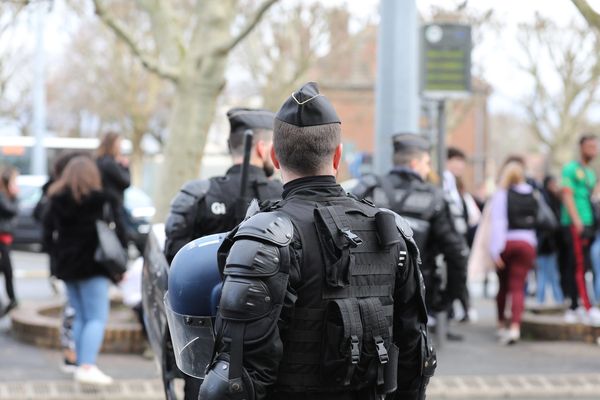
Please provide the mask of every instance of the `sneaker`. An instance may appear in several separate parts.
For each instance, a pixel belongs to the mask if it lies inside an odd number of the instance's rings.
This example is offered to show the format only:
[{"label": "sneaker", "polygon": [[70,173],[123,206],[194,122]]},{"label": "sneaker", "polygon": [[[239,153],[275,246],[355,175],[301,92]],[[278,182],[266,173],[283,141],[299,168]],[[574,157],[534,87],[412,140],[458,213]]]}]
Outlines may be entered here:
[{"label": "sneaker", "polygon": [[69,361],[66,357],[63,362],[60,366],[61,371],[64,373],[69,374],[73,374],[77,371],[78,367],[76,363]]},{"label": "sneaker", "polygon": [[600,310],[596,307],[592,307],[588,312],[588,324],[592,326],[600,326]]},{"label": "sneaker", "polygon": [[507,333],[507,329],[505,328],[498,328],[496,332],[496,338],[499,339],[503,338]]},{"label": "sneaker", "polygon": [[506,345],[511,345],[517,343],[520,338],[520,331],[517,329],[510,329],[508,330],[507,330],[504,336],[500,338],[500,343]]},{"label": "sneaker", "polygon": [[568,309],[567,310],[565,313],[564,318],[565,323],[570,324],[574,324],[578,322],[578,317],[576,312],[574,311],[576,310]]},{"label": "sneaker", "polygon": [[78,367],[75,373],[74,377],[77,382],[86,384],[97,385],[109,385],[113,383],[113,379],[109,376],[105,374],[99,369],[95,366],[88,367]]}]

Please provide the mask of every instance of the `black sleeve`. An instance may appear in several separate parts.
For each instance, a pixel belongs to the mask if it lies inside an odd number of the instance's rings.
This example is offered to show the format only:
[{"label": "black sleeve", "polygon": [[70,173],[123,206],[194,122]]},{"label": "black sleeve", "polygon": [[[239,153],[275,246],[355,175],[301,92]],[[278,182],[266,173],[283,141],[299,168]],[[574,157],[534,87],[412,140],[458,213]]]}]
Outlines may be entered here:
[{"label": "black sleeve", "polygon": [[468,256],[468,248],[464,238],[455,230],[454,226],[447,203],[443,198],[438,198],[438,202],[431,223],[432,242],[436,243],[440,251],[444,256],[448,271],[447,276],[447,286],[445,296],[449,299],[454,299],[460,295],[464,286],[466,278],[466,271]]},{"label": "black sleeve", "polygon": [[[296,296],[288,280],[279,274],[269,277],[249,274],[240,280],[239,276],[230,276],[226,277],[217,318],[216,329],[218,358],[232,360],[231,371],[233,363],[235,347],[241,348],[241,342],[234,340],[236,327],[235,323],[245,324],[243,338],[243,366],[244,374],[247,378],[244,382],[246,393],[255,400],[263,400],[267,398],[271,387],[276,383],[280,364],[283,353],[283,343],[280,337],[287,325],[292,314]],[[274,306],[270,312],[266,312],[256,319],[251,316],[241,317],[236,321],[226,314],[231,313],[231,306],[227,299],[240,297],[234,292],[236,286],[227,283],[238,280],[237,287],[242,282],[247,282],[257,288],[267,288],[275,305],[281,304],[281,307]],[[289,265],[279,267],[283,269],[287,269],[290,273],[289,279],[296,281],[299,277],[298,254],[290,247]],[[202,399],[215,400],[223,397],[200,396]],[[234,248],[229,256],[235,258],[233,254]]]},{"label": "black sleeve", "polygon": [[429,374],[422,368],[429,357],[434,357],[432,349],[428,341],[426,323],[426,312],[423,298],[424,294],[424,288],[417,263],[415,258],[409,258],[405,267],[397,276],[395,285],[394,306],[394,342],[399,349],[398,376],[398,390],[385,398],[389,400],[419,400],[424,399],[426,385],[433,371]]},{"label": "black sleeve", "polygon": [[105,159],[100,162],[100,166],[104,180],[106,181],[110,181],[112,185],[119,189],[124,190],[130,186],[130,172],[129,168],[122,165],[118,163],[112,159]]},{"label": "black sleeve", "polygon": [[18,211],[18,201],[8,198],[9,197],[3,194],[0,194],[0,217],[7,218],[12,218],[17,215]]},{"label": "black sleeve", "polygon": [[203,209],[199,203],[205,200],[200,199],[192,194],[185,191],[180,191],[172,201],[170,210],[165,223],[166,240],[164,253],[169,265],[179,250],[186,244],[200,236],[196,230],[196,222],[201,220],[200,210]]},{"label": "black sleeve", "polygon": [[43,251],[48,253],[52,250],[53,242],[53,233],[55,229],[55,219],[52,212],[52,200],[48,199],[45,211],[42,216],[42,243]]}]

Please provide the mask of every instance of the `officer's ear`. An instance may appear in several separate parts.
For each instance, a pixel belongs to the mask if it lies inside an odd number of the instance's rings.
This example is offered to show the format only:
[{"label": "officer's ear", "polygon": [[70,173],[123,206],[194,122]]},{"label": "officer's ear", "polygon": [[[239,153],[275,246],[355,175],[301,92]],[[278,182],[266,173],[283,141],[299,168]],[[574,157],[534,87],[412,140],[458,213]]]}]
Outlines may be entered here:
[{"label": "officer's ear", "polygon": [[336,148],[334,152],[333,163],[333,167],[336,172],[339,168],[340,163],[342,158],[343,146],[341,142]]},{"label": "officer's ear", "polygon": [[271,153],[271,159],[275,168],[278,169],[280,169],[280,163],[276,155],[274,146],[271,146],[271,150],[270,155]]},{"label": "officer's ear", "polygon": [[269,156],[269,151],[267,143],[263,140],[258,140],[255,145],[254,150],[256,155],[262,160]]}]

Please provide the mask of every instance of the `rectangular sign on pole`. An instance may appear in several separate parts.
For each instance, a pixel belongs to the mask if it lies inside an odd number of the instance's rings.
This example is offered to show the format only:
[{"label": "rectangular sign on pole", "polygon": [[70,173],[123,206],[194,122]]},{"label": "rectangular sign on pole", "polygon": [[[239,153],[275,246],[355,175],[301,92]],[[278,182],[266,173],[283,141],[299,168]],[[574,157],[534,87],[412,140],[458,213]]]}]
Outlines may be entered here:
[{"label": "rectangular sign on pole", "polygon": [[442,23],[438,24],[432,23],[423,26],[421,37],[422,46],[421,69],[421,90],[424,96],[429,99],[445,99],[466,97],[471,90],[471,29],[469,25]]}]

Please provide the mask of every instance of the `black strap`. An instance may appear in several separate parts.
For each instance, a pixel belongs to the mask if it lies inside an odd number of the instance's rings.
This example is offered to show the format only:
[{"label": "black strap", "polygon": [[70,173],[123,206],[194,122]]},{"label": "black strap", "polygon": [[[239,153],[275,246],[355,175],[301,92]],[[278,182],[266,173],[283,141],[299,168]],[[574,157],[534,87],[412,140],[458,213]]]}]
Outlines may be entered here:
[{"label": "black strap", "polygon": [[244,392],[244,388],[242,379],[243,367],[243,343],[245,328],[245,322],[235,322],[229,321],[232,335],[231,336],[230,364],[229,377],[229,390],[235,399],[242,399]]},{"label": "black strap", "polygon": [[350,286],[342,288],[325,288],[323,294],[323,298],[326,299],[353,298],[382,297],[386,297],[391,296],[393,281],[389,285]]}]

